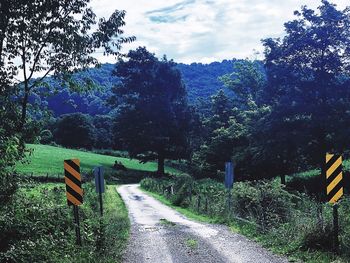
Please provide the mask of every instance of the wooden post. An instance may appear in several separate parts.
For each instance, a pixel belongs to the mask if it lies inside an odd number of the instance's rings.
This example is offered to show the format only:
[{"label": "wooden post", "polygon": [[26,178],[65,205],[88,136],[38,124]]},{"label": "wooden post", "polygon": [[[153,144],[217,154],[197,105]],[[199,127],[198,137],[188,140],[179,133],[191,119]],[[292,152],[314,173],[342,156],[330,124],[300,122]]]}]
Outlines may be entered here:
[{"label": "wooden post", "polygon": [[197,211],[199,214],[200,210],[201,197],[202,196],[198,195],[197,204]]},{"label": "wooden post", "polygon": [[205,202],[205,211],[207,215],[208,212],[208,197],[206,197]]},{"label": "wooden post", "polygon": [[338,212],[338,204],[334,204],[333,207],[333,239],[334,253],[338,254],[339,252],[339,229]]},{"label": "wooden post", "polygon": [[190,185],[189,198],[191,204],[192,201],[192,181]]},{"label": "wooden post", "polygon": [[82,242],[81,243],[80,226],[79,217],[78,206],[74,205],[73,206],[74,221],[75,225],[76,239],[76,244],[80,246],[81,246]]}]

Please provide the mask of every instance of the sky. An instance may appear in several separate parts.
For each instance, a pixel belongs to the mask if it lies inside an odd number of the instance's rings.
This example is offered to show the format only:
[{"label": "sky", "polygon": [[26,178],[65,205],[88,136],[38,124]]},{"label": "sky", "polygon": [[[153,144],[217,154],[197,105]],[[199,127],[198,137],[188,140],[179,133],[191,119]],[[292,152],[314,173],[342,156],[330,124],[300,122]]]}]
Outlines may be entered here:
[{"label": "sky", "polygon": [[[315,9],[320,4],[320,0],[196,0],[91,0],[90,5],[98,17],[109,17],[115,9],[127,11],[125,19],[126,24],[124,28],[126,36],[136,36],[137,40],[131,44],[124,45],[123,53],[140,46],[144,46],[159,57],[165,55],[170,59],[187,64],[195,62],[208,63],[225,59],[240,58],[261,58],[263,49],[260,39],[284,36],[283,23],[292,19],[294,10],[299,10],[303,4]],[[94,54],[102,62],[116,62],[114,57],[104,57],[101,53]],[[333,0],[342,10],[350,0]]]}]

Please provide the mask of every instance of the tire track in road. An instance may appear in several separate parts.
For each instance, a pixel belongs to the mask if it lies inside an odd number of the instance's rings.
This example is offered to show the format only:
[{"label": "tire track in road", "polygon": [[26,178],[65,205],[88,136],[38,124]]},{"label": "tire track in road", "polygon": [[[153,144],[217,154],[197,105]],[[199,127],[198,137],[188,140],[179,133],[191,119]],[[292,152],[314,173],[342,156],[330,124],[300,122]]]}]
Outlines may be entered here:
[{"label": "tire track in road", "polygon": [[285,259],[274,255],[257,244],[238,234],[233,233],[225,226],[200,223],[190,220],[173,209],[161,203],[157,200],[140,190],[137,185],[124,185],[117,188],[128,209],[131,222],[131,233],[129,243],[124,256],[124,262],[129,263],[141,263],[145,262],[160,263],[198,263],[207,262],[224,263],[228,262],[239,263],[280,263],[289,262]]}]

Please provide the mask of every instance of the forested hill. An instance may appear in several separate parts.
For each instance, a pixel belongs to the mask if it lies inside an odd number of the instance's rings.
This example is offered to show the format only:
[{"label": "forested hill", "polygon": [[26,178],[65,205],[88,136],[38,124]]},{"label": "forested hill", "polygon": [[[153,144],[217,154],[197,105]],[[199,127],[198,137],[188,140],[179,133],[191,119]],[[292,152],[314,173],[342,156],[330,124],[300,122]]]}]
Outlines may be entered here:
[{"label": "forested hill", "polygon": [[233,65],[238,60],[224,60],[221,62],[213,62],[209,64],[193,63],[189,65],[181,63],[177,65],[178,69],[181,71],[182,77],[186,85],[190,102],[194,102],[197,98],[207,98],[216,93],[219,89],[223,88],[223,84],[217,78],[225,74],[233,72]]},{"label": "forested hill", "polygon": [[[82,94],[71,91],[67,88],[58,87],[59,84],[50,80],[50,85],[57,86],[57,91],[45,101],[39,94],[34,94],[31,102],[35,101],[40,107],[47,106],[49,110],[52,110],[55,116],[75,112],[80,112],[92,115],[101,114],[107,114],[111,109],[105,103],[106,99],[111,95],[111,87],[119,80],[115,77],[111,75],[115,65],[111,64],[104,64],[99,68],[94,68],[74,75],[78,79],[82,79],[88,77],[92,79],[100,88],[96,90]],[[190,103],[194,103],[199,98],[208,98],[224,86],[217,78],[233,71],[233,64],[239,60],[225,60],[221,62],[214,62],[209,64],[193,63],[189,65],[180,63],[177,66],[181,73],[187,88]]]}]

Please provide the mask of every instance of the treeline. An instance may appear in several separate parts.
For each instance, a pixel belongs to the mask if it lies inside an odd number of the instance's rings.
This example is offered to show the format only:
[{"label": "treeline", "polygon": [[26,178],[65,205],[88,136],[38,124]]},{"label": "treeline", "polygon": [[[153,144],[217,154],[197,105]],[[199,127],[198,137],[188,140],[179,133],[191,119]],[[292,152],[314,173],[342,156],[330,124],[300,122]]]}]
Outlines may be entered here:
[{"label": "treeline", "polygon": [[[106,63],[98,66],[74,73],[72,78],[76,81],[86,83],[88,79],[88,85],[81,91],[78,89],[72,89],[69,84],[63,84],[53,78],[46,78],[40,87],[31,94],[30,98],[30,102],[33,108],[36,108],[39,112],[45,109],[51,112],[54,117],[59,117],[64,114],[79,112],[93,116],[96,115],[104,115],[108,114],[113,110],[105,102],[112,94],[112,89],[119,80],[113,73],[116,65]],[[218,79],[221,75],[232,72],[232,66],[241,60],[224,60],[221,62],[214,62],[209,64],[193,63],[189,65],[180,63],[175,66],[180,70],[184,82],[186,86],[189,101],[192,105],[200,98],[207,99],[223,87],[223,83]]]}]

